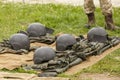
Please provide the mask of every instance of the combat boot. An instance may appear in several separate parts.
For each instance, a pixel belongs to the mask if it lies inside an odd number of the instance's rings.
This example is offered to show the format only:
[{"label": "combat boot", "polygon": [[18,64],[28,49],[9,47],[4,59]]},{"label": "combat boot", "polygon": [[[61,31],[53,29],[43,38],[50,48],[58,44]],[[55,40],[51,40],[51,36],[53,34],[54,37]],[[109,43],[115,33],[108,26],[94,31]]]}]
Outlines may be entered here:
[{"label": "combat boot", "polygon": [[94,13],[90,13],[88,14],[87,15],[88,19],[88,23],[84,26],[87,28],[89,28],[93,25],[95,25],[95,17]]},{"label": "combat boot", "polygon": [[115,25],[113,21],[113,19],[112,14],[109,14],[105,16],[105,23],[106,21],[105,29],[111,30],[115,30],[120,29],[120,27],[116,26]]}]

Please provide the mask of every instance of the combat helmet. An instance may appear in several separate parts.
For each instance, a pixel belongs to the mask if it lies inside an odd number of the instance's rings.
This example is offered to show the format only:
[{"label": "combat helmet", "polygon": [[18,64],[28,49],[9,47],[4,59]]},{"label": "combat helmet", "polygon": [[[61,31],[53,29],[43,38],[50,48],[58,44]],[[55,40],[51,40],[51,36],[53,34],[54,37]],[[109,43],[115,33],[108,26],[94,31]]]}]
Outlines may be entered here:
[{"label": "combat helmet", "polygon": [[37,49],[36,49],[34,54],[33,57],[34,64],[40,64],[40,63],[48,61],[54,59],[55,55],[55,52],[52,48],[48,47],[42,47]]},{"label": "combat helmet", "polygon": [[93,42],[99,42],[103,43],[107,41],[108,39],[108,35],[104,28],[100,27],[95,27],[91,29],[90,29],[87,34],[87,37],[88,41]]},{"label": "combat helmet", "polygon": [[60,36],[59,36],[56,41],[56,50],[59,51],[63,51],[67,50],[70,46],[74,45],[77,41],[76,41],[75,37],[69,34],[64,34]]},{"label": "combat helmet", "polygon": [[55,30],[45,27],[43,24],[39,23],[33,23],[29,25],[27,29],[27,32],[30,37],[35,37],[44,36],[48,33],[52,34],[54,31]]},{"label": "combat helmet", "polygon": [[14,34],[10,37],[9,42],[12,48],[12,49],[17,50],[24,49],[29,50],[30,46],[30,41],[27,35],[20,33],[16,33],[18,34]]}]

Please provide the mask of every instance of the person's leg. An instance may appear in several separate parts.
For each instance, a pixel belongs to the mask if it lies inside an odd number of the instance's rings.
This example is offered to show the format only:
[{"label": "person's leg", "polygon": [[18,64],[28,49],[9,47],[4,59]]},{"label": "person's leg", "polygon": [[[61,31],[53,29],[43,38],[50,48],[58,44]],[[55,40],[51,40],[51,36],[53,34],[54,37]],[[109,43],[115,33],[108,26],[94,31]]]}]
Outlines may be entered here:
[{"label": "person's leg", "polygon": [[112,11],[112,7],[111,0],[100,0],[100,4],[102,11],[102,12],[105,17],[106,26],[105,27],[106,29],[115,30],[117,27],[114,25]]},{"label": "person's leg", "polygon": [[88,28],[93,24],[95,24],[95,17],[94,13],[95,9],[95,4],[94,6],[93,0],[84,0],[84,9],[86,14],[88,18],[88,23],[84,26]]}]

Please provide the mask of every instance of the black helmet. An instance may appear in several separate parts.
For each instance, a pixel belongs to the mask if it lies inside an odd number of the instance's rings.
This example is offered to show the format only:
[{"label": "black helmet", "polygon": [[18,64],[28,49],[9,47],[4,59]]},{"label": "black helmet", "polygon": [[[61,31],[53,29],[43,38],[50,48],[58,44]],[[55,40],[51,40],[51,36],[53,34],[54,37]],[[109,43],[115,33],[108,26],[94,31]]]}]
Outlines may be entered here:
[{"label": "black helmet", "polygon": [[33,58],[34,64],[39,64],[43,62],[48,61],[54,59],[55,55],[55,51],[51,48],[47,47],[40,47],[42,48],[38,48],[35,52]]},{"label": "black helmet", "polygon": [[30,37],[35,37],[44,36],[48,33],[52,34],[54,31],[54,30],[46,27],[40,23],[33,23],[29,25],[27,31]]},{"label": "black helmet", "polygon": [[64,51],[69,47],[76,43],[76,41],[75,37],[69,34],[64,34],[60,36],[59,36],[56,41],[56,50],[59,51]]},{"label": "black helmet", "polygon": [[108,37],[108,35],[104,28],[100,27],[95,27],[91,29],[90,29],[87,34],[88,41],[93,42],[102,42],[103,43],[107,41]]},{"label": "black helmet", "polygon": [[29,50],[30,46],[30,41],[27,35],[20,33],[16,34],[15,34],[10,37],[9,42],[11,46],[14,50],[18,50],[23,49]]},{"label": "black helmet", "polygon": [[45,36],[46,35],[46,31],[45,26],[39,23],[33,23],[29,25],[27,31],[30,37],[34,37]]}]

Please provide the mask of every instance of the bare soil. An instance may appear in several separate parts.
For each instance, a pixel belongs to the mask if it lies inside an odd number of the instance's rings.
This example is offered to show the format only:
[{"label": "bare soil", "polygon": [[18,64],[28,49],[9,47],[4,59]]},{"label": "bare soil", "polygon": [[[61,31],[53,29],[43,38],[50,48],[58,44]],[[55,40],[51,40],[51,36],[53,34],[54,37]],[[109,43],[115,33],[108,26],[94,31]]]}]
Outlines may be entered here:
[{"label": "bare soil", "polygon": [[75,80],[120,80],[120,77],[119,76],[115,76],[108,74],[110,73],[98,74],[93,74],[89,73],[85,73],[83,74],[82,74],[74,79]]},{"label": "bare soil", "polygon": [[[109,49],[100,55],[94,56],[89,57],[87,60],[73,67],[72,67],[65,72],[66,75],[71,75],[76,73],[83,69],[88,67],[91,66],[96,63],[110,53],[119,48],[120,48],[120,44],[114,47]],[[36,3],[45,4],[49,3],[62,4],[70,4],[76,6],[83,6],[84,0],[0,0],[6,3],[7,2],[12,2],[16,3],[17,2],[28,3],[32,4]],[[84,73],[77,77],[77,80],[120,80],[120,77],[116,76],[112,76],[108,74],[110,73],[100,74],[96,74]],[[120,7],[120,0],[111,0],[113,5],[113,7]],[[99,0],[94,0],[95,5],[98,6],[99,6]],[[120,57],[116,57],[116,59],[120,60]],[[42,44],[42,46],[47,46],[43,44]]]},{"label": "bare soil", "polygon": [[[90,56],[90,57],[88,57],[87,60],[75,66],[72,67],[65,72],[66,75],[72,75],[79,72],[81,70],[90,66],[91,66],[99,61],[104,58],[107,55],[117,49],[120,48],[120,44],[117,45],[118,45],[109,49],[102,53],[101,55],[97,55],[97,56]],[[86,73],[86,74],[83,74],[77,77],[77,80],[86,80],[86,77],[85,76],[87,76],[87,78],[90,78],[90,80],[120,80],[120,78],[119,77],[113,76],[111,77],[111,76],[108,76],[108,74],[88,74]],[[51,48],[55,48],[55,45],[56,43],[53,43],[52,45],[47,45],[42,43],[33,43],[33,44],[31,44],[31,46],[50,46]],[[25,60],[24,61],[26,61],[26,60],[32,60],[32,55],[31,54],[30,55],[28,55],[29,57],[28,58],[24,58]],[[7,68],[10,68],[11,69],[11,66],[12,66],[12,69],[16,67],[16,65],[13,64],[10,66],[11,65],[7,66]],[[19,55],[20,61],[22,61],[22,62],[20,62],[22,64],[23,63],[23,60],[21,60],[22,58],[20,57],[20,55]],[[117,57],[115,59],[119,60],[120,59],[120,57]],[[13,54],[9,54],[10,55],[18,56]],[[20,66],[20,64],[19,65],[17,65],[17,67]],[[27,63],[31,63],[29,61]],[[27,57],[26,55],[25,57]],[[5,58],[7,58],[6,56]],[[4,62],[5,60],[3,60]],[[83,77],[81,78],[81,76]],[[89,80],[89,79],[87,79],[87,80]],[[15,62],[17,64],[16,62]],[[1,56],[2,56],[2,55]],[[8,55],[7,55],[8,56]],[[24,56],[24,55],[23,55]],[[10,57],[10,56],[9,56]],[[13,57],[13,56],[12,56]],[[1,58],[2,59],[2,58]],[[16,58],[15,59],[16,59]],[[17,59],[18,60],[18,59]],[[11,61],[10,61],[11,62]],[[5,66],[5,65],[4,65]],[[80,79],[79,78],[80,78]]]},{"label": "bare soil", "polygon": [[[91,56],[87,58],[87,60],[77,65],[72,67],[65,72],[66,75],[72,75],[79,72],[81,70],[90,66],[91,66],[96,63],[102,59],[107,55],[115,50],[120,48],[120,44],[118,44],[118,45],[107,50],[100,55],[95,56]],[[84,73],[82,74],[81,74],[74,79],[72,80],[120,80],[120,77],[111,75],[108,73],[98,74]],[[42,46],[47,46],[44,44],[36,43],[33,45],[39,46],[44,45]],[[52,48],[55,48],[55,44],[57,43],[53,43],[52,45],[48,45]],[[120,57],[115,57],[115,59],[120,60]]]},{"label": "bare soil", "polygon": [[0,80],[69,80],[69,78],[53,77],[36,77],[38,76],[34,74],[20,73],[14,73],[4,72],[0,72]]},{"label": "bare soil", "polygon": [[[77,65],[72,67],[65,72],[66,75],[71,75],[76,73],[83,69],[88,67],[91,66],[96,63],[102,59],[107,55],[115,50],[120,48],[120,44],[118,44],[118,45],[107,50],[100,55],[93,56],[87,57],[89,58],[85,61],[84,61],[81,63]],[[120,57],[116,57],[116,59],[119,59]]]}]

